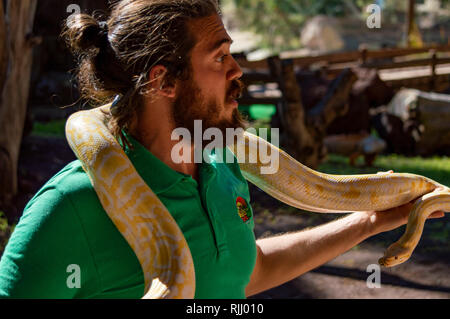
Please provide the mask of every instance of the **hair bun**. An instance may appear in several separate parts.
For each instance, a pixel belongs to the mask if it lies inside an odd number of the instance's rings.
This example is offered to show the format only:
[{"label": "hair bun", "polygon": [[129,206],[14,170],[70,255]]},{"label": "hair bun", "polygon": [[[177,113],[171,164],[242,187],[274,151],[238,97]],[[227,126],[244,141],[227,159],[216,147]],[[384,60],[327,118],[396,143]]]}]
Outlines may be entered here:
[{"label": "hair bun", "polygon": [[108,26],[106,21],[99,22],[93,17],[87,14],[72,14],[66,21],[64,30],[62,34],[71,50],[75,53],[81,53],[94,48],[100,48],[107,42],[108,30]]}]

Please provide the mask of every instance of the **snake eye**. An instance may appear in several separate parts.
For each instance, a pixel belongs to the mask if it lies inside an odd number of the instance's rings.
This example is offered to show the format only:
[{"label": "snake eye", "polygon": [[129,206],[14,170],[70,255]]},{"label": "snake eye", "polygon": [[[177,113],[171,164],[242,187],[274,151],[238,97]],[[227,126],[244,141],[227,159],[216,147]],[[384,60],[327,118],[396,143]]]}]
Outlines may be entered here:
[{"label": "snake eye", "polygon": [[398,256],[395,256],[395,260],[399,259],[398,258]]}]

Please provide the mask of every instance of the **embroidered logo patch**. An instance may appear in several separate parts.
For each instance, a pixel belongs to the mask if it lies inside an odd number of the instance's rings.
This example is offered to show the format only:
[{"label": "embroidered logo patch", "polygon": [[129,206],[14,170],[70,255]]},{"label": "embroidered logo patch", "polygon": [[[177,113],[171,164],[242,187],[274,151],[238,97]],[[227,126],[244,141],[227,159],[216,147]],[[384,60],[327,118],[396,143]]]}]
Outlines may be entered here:
[{"label": "embroidered logo patch", "polygon": [[236,202],[236,204],[239,216],[244,222],[248,221],[251,216],[250,210],[245,200],[241,197],[237,197]]}]

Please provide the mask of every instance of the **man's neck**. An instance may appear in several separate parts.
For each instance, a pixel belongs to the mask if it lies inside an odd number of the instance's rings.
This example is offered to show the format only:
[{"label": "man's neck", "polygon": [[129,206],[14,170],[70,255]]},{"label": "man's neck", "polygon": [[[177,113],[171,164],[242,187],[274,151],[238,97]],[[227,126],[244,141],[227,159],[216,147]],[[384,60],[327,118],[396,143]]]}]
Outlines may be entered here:
[{"label": "man's neck", "polygon": [[198,170],[197,165],[194,161],[194,147],[190,145],[185,145],[183,150],[188,151],[189,149],[192,157],[190,163],[176,163],[172,158],[172,149],[179,141],[171,139],[173,130],[175,129],[175,126],[169,112],[167,112],[168,108],[162,108],[163,111],[158,112],[158,108],[147,108],[142,111],[134,128],[131,132],[132,136],[138,141],[154,155],[168,166],[174,170],[191,176],[196,180],[198,180]]}]

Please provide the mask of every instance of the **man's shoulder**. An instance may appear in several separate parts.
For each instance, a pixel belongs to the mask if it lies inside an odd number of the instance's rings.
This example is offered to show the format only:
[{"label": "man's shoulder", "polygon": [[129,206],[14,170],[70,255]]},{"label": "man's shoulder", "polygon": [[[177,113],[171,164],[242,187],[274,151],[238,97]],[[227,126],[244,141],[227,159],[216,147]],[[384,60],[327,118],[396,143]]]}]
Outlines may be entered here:
[{"label": "man's shoulder", "polygon": [[70,192],[75,190],[79,190],[87,188],[92,188],[88,176],[83,169],[80,160],[75,160],[69,163],[58,172],[51,178],[48,181],[44,186],[52,186],[57,185],[60,190],[64,192]]},{"label": "man's shoulder", "polygon": [[90,181],[88,176],[83,169],[80,160],[75,160],[68,164],[47,181],[28,203],[25,209],[25,211],[37,203],[45,201],[48,206],[50,206],[54,203],[63,201],[66,202],[71,202],[71,206],[75,206],[79,203],[89,201],[96,201],[97,199],[94,189]]},{"label": "man's shoulder", "polygon": [[[104,228],[104,224],[98,222],[100,214],[95,214],[102,206],[96,203],[95,193],[86,174],[77,160],[68,164],[51,178],[47,182],[28,203],[10,238],[0,261],[0,296],[30,297],[47,296],[62,298],[68,298],[73,297],[76,290],[67,289],[66,281],[67,275],[65,271],[68,265],[74,263],[80,266],[89,282],[81,293],[92,294],[97,292],[98,286],[95,262],[92,258],[93,247],[90,242],[90,237],[96,234]],[[46,289],[41,291],[45,285]]]},{"label": "man's shoulder", "polygon": [[69,163],[52,177],[46,183],[41,190],[44,190],[48,188],[56,188],[60,193],[69,195],[73,194],[80,195],[93,192],[93,187],[86,172],[84,171],[81,163],[78,159]]}]

